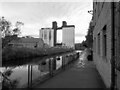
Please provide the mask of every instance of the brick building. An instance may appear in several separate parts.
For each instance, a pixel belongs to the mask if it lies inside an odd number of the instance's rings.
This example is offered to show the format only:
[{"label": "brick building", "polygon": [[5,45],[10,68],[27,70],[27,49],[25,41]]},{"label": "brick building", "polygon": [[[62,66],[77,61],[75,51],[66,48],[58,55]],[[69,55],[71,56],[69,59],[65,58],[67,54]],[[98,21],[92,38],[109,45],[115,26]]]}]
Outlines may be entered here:
[{"label": "brick building", "polygon": [[[93,58],[97,68],[105,84],[108,88],[115,85],[117,87],[120,89],[120,70],[118,69],[120,66],[119,67],[120,61],[120,3],[118,2],[97,2],[97,0],[93,2],[93,23],[94,27],[93,34]],[[116,72],[117,76],[116,78],[114,75],[114,71]],[[116,66],[115,68],[114,70],[114,66]]]},{"label": "brick building", "polygon": [[42,39],[38,38],[17,38],[19,39],[12,40],[12,41],[8,43],[8,46],[16,47],[20,47],[33,48],[33,49],[36,48],[43,48],[44,47],[44,43]]}]

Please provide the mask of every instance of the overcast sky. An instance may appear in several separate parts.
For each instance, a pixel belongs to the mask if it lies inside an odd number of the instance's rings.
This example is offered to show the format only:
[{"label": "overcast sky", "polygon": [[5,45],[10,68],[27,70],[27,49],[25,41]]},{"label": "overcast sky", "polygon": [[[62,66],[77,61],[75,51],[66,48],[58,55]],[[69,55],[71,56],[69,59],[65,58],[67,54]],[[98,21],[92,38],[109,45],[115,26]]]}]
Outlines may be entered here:
[{"label": "overcast sky", "polygon": [[92,15],[87,12],[90,10],[92,10],[92,1],[86,2],[81,2],[83,1],[77,2],[59,2],[60,0],[57,2],[22,2],[3,2],[5,1],[0,2],[0,16],[4,16],[7,20],[11,21],[13,24],[17,21],[20,21],[24,23],[24,25],[22,28],[22,35],[26,35],[39,36],[39,29],[42,28],[48,27],[52,27],[52,21],[56,21],[58,22],[58,26],[60,26],[62,25],[62,21],[67,21],[67,24],[74,25],[75,25],[75,42],[78,43],[83,41],[84,39],[85,41],[85,36],[87,33],[88,28],[90,20],[91,20],[92,16]]}]

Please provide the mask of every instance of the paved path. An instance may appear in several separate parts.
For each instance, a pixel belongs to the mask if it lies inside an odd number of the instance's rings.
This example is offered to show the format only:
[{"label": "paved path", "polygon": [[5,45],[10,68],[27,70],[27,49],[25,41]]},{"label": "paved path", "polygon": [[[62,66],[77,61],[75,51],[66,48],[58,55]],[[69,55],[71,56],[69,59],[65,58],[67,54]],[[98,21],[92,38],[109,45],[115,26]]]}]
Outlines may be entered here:
[{"label": "paved path", "polygon": [[68,68],[66,71],[62,72],[59,74],[50,79],[42,84],[37,86],[37,88],[105,88],[105,85],[104,85],[102,80],[98,72],[97,71],[93,62],[89,61],[86,60],[86,53],[83,53],[79,59],[75,62],[75,64]]}]

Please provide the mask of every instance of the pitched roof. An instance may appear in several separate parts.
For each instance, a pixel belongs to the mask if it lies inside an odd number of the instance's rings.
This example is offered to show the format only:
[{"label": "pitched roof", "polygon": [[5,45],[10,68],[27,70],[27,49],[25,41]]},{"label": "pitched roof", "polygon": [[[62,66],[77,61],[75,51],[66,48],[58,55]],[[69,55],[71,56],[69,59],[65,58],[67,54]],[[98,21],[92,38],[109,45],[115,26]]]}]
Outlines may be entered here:
[{"label": "pitched roof", "polygon": [[40,38],[20,38],[17,40],[13,40],[9,43],[33,43],[42,42],[44,41]]}]

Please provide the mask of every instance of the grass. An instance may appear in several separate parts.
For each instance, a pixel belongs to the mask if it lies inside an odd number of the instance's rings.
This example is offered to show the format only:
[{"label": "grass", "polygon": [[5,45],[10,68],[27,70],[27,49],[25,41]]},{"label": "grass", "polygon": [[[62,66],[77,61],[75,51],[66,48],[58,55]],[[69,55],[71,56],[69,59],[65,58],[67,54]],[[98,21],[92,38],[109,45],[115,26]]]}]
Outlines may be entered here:
[{"label": "grass", "polygon": [[2,58],[3,62],[6,61],[14,61],[24,59],[30,58],[41,57],[53,55],[61,53],[73,51],[73,49],[62,48],[61,46],[61,48],[57,47],[47,48],[39,48],[35,49],[20,47],[22,48],[13,47],[15,48],[9,47],[5,48],[2,50]]}]

